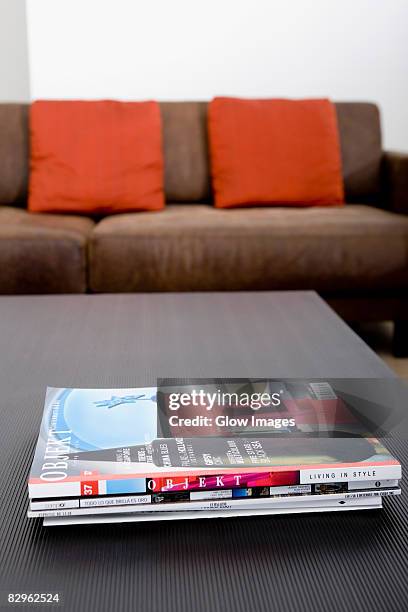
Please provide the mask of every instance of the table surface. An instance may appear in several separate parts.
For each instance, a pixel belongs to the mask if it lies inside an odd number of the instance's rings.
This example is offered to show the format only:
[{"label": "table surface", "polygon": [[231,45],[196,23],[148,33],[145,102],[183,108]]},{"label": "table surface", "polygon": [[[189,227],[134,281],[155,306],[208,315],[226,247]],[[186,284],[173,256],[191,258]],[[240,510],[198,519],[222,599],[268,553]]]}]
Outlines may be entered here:
[{"label": "table surface", "polygon": [[[292,610],[408,610],[407,575],[408,528],[405,495],[385,502],[385,510],[316,515],[220,519],[164,523],[43,528],[40,520],[26,520],[27,498],[26,481],[38,433],[46,386],[101,387],[128,387],[156,384],[156,377],[392,377],[392,372],[314,292],[266,293],[162,294],[5,297],[0,298],[0,468],[1,515],[0,526],[0,592],[61,592],[65,610],[210,612]],[[390,450],[405,464],[408,447],[393,440]]]}]

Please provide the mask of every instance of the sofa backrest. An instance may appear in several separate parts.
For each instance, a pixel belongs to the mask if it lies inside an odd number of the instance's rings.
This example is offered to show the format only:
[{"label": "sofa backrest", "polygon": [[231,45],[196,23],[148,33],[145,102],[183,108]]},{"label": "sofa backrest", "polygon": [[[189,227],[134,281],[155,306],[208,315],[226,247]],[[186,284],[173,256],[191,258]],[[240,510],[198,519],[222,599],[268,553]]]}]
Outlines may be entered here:
[{"label": "sofa backrest", "polygon": [[380,117],[378,106],[371,103],[342,102],[336,103],[336,107],[341,144],[343,175],[347,202],[377,202],[380,194],[381,186],[381,173],[382,147]]},{"label": "sofa backrest", "polygon": [[29,144],[28,133],[28,106],[24,104],[0,104],[0,205],[6,205],[23,204],[27,199],[28,177]]},{"label": "sofa backrest", "polygon": [[[204,102],[160,102],[163,125],[163,141],[165,165],[165,187],[167,202],[201,203],[211,201],[211,188],[207,130],[207,115],[208,103]],[[376,202],[380,190],[380,170],[382,151],[379,110],[376,105],[369,103],[342,102],[336,104],[341,144],[344,180],[347,202]],[[0,205],[23,205],[27,198],[29,149],[28,128],[28,105],[20,104],[0,104]]]}]

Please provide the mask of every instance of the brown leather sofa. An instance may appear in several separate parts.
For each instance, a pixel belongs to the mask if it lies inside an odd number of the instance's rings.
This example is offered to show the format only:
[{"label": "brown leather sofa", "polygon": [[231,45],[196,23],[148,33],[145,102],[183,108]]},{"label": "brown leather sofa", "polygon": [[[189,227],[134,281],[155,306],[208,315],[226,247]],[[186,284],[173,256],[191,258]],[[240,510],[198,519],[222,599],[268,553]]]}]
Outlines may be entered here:
[{"label": "brown leather sofa", "polygon": [[166,208],[163,212],[126,214],[97,219],[66,215],[30,214],[25,209],[28,184],[28,106],[16,104],[0,104],[0,294],[46,293],[305,289],[316,289],[348,320],[371,320],[392,319],[397,322],[397,351],[401,351],[407,339],[408,301],[408,226],[408,199],[408,155],[387,153],[382,150],[379,113],[376,105],[365,103],[337,103],[347,206],[331,208],[255,208],[219,210],[212,207],[206,124],[207,104],[198,102],[161,103],[164,143]]}]

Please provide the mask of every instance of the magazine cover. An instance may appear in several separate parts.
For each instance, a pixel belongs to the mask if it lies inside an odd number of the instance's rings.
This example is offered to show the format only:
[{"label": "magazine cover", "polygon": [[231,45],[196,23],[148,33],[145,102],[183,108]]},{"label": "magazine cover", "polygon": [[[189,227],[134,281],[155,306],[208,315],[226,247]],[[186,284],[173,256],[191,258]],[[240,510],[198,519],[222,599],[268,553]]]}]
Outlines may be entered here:
[{"label": "magazine cover", "polygon": [[330,482],[342,482],[399,479],[401,475],[401,466],[377,439],[362,437],[303,437],[288,438],[283,435],[264,437],[265,432],[247,437],[245,431],[231,435],[203,435],[204,427],[196,429],[199,435],[188,437],[163,437],[163,413],[159,414],[156,388],[110,389],[86,389],[48,388],[40,432],[29,480],[29,496],[33,498],[146,493],[183,487],[194,491],[221,482],[223,487],[283,486]]}]

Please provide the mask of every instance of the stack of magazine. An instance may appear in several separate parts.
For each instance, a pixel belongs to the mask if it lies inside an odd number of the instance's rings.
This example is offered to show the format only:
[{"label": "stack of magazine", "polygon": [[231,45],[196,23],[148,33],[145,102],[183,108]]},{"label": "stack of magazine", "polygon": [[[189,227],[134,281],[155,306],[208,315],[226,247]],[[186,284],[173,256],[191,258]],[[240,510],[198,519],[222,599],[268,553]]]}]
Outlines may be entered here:
[{"label": "stack of magazine", "polygon": [[351,434],[321,435],[324,428],[319,416],[319,435],[316,437],[316,411],[310,419],[310,405],[317,402],[328,423],[331,411],[335,410],[337,427],[347,432],[354,417],[329,385],[301,384],[301,391],[279,381],[270,391],[271,404],[265,408],[242,407],[235,396],[235,406],[226,406],[219,392],[216,402],[209,399],[203,411],[187,412],[199,397],[190,395],[190,404],[182,394],[168,394],[166,400],[159,403],[157,388],[109,389],[48,388],[41,427],[28,484],[29,498],[28,518],[43,518],[45,526],[91,523],[125,522],[357,510],[382,508],[382,497],[400,494],[401,465],[376,438]]}]

